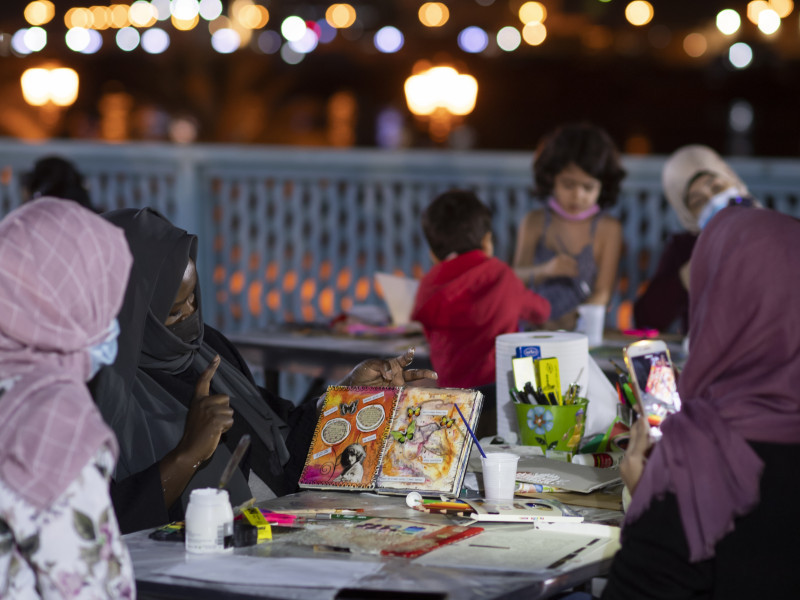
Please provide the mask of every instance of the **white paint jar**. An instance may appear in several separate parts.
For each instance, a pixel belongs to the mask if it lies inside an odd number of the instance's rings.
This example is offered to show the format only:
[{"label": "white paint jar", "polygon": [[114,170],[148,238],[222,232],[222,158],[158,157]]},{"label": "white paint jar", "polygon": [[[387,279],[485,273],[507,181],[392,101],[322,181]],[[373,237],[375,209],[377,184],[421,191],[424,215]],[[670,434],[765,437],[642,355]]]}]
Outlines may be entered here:
[{"label": "white paint jar", "polygon": [[233,553],[233,514],[227,490],[211,488],[194,489],[191,493],[185,517],[185,547],[187,552],[196,554],[215,553]]}]

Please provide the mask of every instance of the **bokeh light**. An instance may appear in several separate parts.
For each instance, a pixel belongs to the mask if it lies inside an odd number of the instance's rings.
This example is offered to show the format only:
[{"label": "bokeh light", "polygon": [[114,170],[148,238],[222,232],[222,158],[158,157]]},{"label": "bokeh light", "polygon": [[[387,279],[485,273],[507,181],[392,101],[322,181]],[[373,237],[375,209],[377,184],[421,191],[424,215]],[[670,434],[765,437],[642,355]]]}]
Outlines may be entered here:
[{"label": "bokeh light", "polygon": [[117,4],[109,7],[110,16],[108,17],[111,27],[121,29],[130,25],[129,14],[129,7],[125,5]]},{"label": "bokeh light", "polygon": [[303,54],[307,54],[313,51],[316,47],[318,43],[318,39],[316,34],[311,28],[306,28],[302,37],[298,40],[288,42],[289,46],[296,52]]},{"label": "bokeh light", "polygon": [[736,100],[731,106],[729,113],[729,125],[735,132],[743,133],[749,130],[752,126],[754,118],[754,111],[752,106],[747,100]]},{"label": "bokeh light", "polygon": [[150,3],[145,0],[138,0],[129,7],[128,16],[131,25],[138,27],[148,27],[152,25],[156,22],[156,9]]},{"label": "bokeh light", "polygon": [[[326,12],[325,19],[332,27],[342,29],[349,28],[355,23],[357,16],[355,9],[350,4],[344,3],[330,5]],[[293,64],[297,63],[289,63]]]},{"label": "bokeh light", "polygon": [[199,15],[199,4],[197,0],[172,0],[170,4],[170,12],[174,18],[184,21],[192,20]]},{"label": "bokeh light", "polygon": [[90,40],[88,46],[81,51],[82,54],[94,54],[102,48],[103,44],[103,38],[99,31],[93,29],[88,30]]},{"label": "bokeh light", "polygon": [[699,33],[695,32],[687,35],[684,39],[683,44],[683,48],[687,55],[694,58],[697,58],[705,54],[708,48],[708,43],[706,37]]},{"label": "bokeh light", "polygon": [[40,27],[31,27],[24,33],[24,42],[27,48],[32,52],[38,52],[44,49],[47,44],[47,34],[46,30]]},{"label": "bokeh light", "polygon": [[337,29],[330,25],[326,19],[320,19],[316,21],[316,23],[319,29],[318,37],[320,43],[325,44],[329,43],[335,39],[337,34]]},{"label": "bokeh light", "polygon": [[487,48],[489,41],[488,35],[482,28],[475,26],[471,26],[462,30],[458,36],[458,44],[462,51],[475,54],[483,51]]},{"label": "bokeh light", "polygon": [[449,10],[447,6],[440,2],[426,2],[420,6],[418,13],[419,20],[425,27],[439,27],[444,25],[449,19]]},{"label": "bokeh light", "polygon": [[732,9],[726,9],[719,12],[716,17],[716,28],[722,33],[726,35],[731,35],[737,32],[741,25],[741,18],[738,12]]},{"label": "bokeh light", "polygon": [[108,29],[111,25],[111,18],[112,16],[110,7],[95,6],[90,9],[91,15],[91,29],[102,30]]},{"label": "bokeh light", "polygon": [[229,18],[223,15],[209,23],[208,27],[210,35],[212,35],[217,31],[221,29],[232,28],[231,22]]},{"label": "bokeh light", "polygon": [[88,48],[91,41],[91,37],[88,29],[75,27],[68,30],[65,36],[65,43],[69,49],[75,52],[82,52],[87,48]]},{"label": "bokeh light", "polygon": [[140,40],[140,33],[133,27],[125,27],[118,31],[115,38],[117,46],[124,51],[131,51],[138,47]]},{"label": "bokeh light", "polygon": [[541,22],[530,22],[524,26],[522,32],[522,36],[526,43],[532,46],[537,46],[543,43],[547,35],[546,27]]},{"label": "bokeh light", "polygon": [[215,51],[221,54],[229,54],[234,52],[241,46],[241,38],[238,32],[231,28],[223,28],[216,31],[212,34],[211,43],[212,46]]},{"label": "bokeh light", "polygon": [[220,0],[201,0],[199,6],[199,15],[205,20],[212,21],[221,15],[223,10],[223,6]]},{"label": "bokeh light", "polygon": [[241,8],[237,14],[236,19],[241,26],[248,29],[260,29],[266,26],[269,20],[269,12],[264,6],[258,5],[248,5]]},{"label": "bokeh light", "polygon": [[648,2],[644,0],[635,0],[627,5],[625,9],[625,15],[628,22],[635,26],[642,26],[650,22],[654,15],[654,11],[652,5]]},{"label": "bokeh light", "polygon": [[544,5],[539,2],[532,1],[528,2],[525,2],[520,8],[518,13],[520,21],[525,25],[534,22],[543,23],[547,16],[547,11]]},{"label": "bokeh light", "polygon": [[307,29],[305,21],[298,16],[293,15],[286,18],[281,24],[281,33],[287,41],[298,41],[304,36]]},{"label": "bokeh light", "polygon": [[769,3],[764,0],[753,0],[747,3],[747,10],[746,14],[749,21],[757,26],[760,13],[764,10],[770,9]]},{"label": "bokeh light", "polygon": [[200,18],[198,13],[193,19],[184,20],[177,17],[173,15],[171,19],[172,26],[181,31],[189,31],[195,28],[199,22]]},{"label": "bokeh light", "polygon": [[758,29],[765,34],[770,35],[775,33],[780,28],[781,20],[777,12],[770,8],[760,12],[758,18]]},{"label": "bokeh light", "polygon": [[27,46],[24,39],[28,29],[20,29],[14,33],[11,39],[11,47],[16,54],[25,55],[30,54],[31,50]]},{"label": "bokeh light", "polygon": [[273,54],[279,51],[281,47],[282,41],[281,35],[274,31],[269,30],[260,33],[257,39],[256,43],[259,50],[266,54]]},{"label": "bokeh light", "polygon": [[402,32],[393,26],[385,26],[377,31],[373,41],[376,48],[383,53],[394,53],[398,51],[403,47],[404,39]]},{"label": "bokeh light", "polygon": [[32,68],[24,71],[21,77],[21,84],[24,101],[33,106],[44,106],[50,99],[50,79],[49,70],[42,68]]},{"label": "bokeh light", "polygon": [[156,10],[157,15],[156,16],[158,20],[163,21],[169,19],[171,15],[170,8],[170,0],[151,0],[151,4]]},{"label": "bokeh light", "polygon": [[743,69],[748,67],[752,63],[753,57],[753,50],[749,45],[743,42],[738,42],[731,46],[728,52],[728,59],[733,66],[738,69]]},{"label": "bokeh light", "polygon": [[68,29],[75,27],[89,28],[93,26],[94,19],[92,13],[88,8],[70,8],[65,14],[64,19],[64,23]]},{"label": "bokeh light", "polygon": [[42,106],[50,102],[58,106],[68,106],[74,103],[77,98],[79,87],[79,80],[77,72],[72,69],[64,68],[47,69],[43,68],[32,68],[23,72],[20,80],[24,99],[29,104],[36,106]]},{"label": "bokeh light", "polygon": [[770,0],[769,4],[770,8],[776,12],[781,19],[788,17],[792,12],[794,8],[794,4],[793,0]]},{"label": "bokeh light", "polygon": [[285,43],[281,48],[280,53],[282,60],[288,64],[292,65],[299,64],[305,58],[305,54],[297,52],[291,47],[289,43]]},{"label": "bokeh light", "polygon": [[150,54],[160,54],[166,51],[170,44],[170,38],[168,33],[164,30],[160,28],[150,28],[142,34],[141,43],[143,50]]},{"label": "bokeh light", "polygon": [[412,76],[407,79],[404,86],[405,94],[410,111],[417,115],[431,115],[439,108],[443,108],[453,115],[465,115],[470,113],[474,108],[477,96],[478,86],[477,81],[471,75],[458,73],[454,68],[446,66],[437,66]]},{"label": "bokeh light", "polygon": [[510,26],[506,26],[499,30],[497,34],[496,39],[499,48],[504,51],[509,52],[516,50],[520,45],[522,40],[520,32],[514,27]]},{"label": "bokeh light", "polygon": [[24,17],[29,24],[35,26],[43,25],[51,21],[55,15],[55,7],[53,3],[48,0],[38,0],[29,3],[24,10]]}]

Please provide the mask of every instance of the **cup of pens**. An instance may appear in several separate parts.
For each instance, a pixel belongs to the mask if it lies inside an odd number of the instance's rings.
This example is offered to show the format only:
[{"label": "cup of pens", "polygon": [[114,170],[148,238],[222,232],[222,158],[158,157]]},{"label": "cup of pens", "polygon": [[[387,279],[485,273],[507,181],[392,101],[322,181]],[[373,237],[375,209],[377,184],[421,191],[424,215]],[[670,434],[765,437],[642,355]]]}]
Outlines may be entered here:
[{"label": "cup of pens", "polygon": [[537,445],[541,447],[543,452],[556,451],[573,453],[577,451],[579,444],[584,432],[588,399],[577,397],[571,404],[537,404],[519,403],[515,405],[521,441],[522,445]]}]

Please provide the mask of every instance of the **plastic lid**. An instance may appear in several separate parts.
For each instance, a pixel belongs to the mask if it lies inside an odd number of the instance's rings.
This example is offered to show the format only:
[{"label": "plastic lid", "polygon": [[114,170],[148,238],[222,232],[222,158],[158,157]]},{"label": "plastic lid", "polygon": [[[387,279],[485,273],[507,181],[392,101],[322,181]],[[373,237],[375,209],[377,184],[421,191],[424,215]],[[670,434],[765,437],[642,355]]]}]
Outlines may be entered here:
[{"label": "plastic lid", "polygon": [[222,503],[229,503],[229,498],[228,491],[223,489],[209,488],[200,488],[192,490],[190,497],[190,501],[204,506],[215,505]]}]

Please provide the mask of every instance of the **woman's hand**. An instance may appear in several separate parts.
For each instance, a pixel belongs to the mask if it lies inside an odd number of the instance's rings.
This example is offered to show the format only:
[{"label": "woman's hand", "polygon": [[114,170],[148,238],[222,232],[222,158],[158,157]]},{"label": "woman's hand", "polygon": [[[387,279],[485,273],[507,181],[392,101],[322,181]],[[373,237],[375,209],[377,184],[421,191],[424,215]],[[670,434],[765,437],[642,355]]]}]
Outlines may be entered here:
[{"label": "woman's hand", "polygon": [[648,456],[653,444],[649,434],[649,425],[645,417],[640,416],[634,423],[630,429],[630,441],[620,465],[620,473],[623,481],[630,492],[633,495],[640,479],[647,461]]},{"label": "woman's hand", "polygon": [[568,277],[572,278],[578,276],[578,263],[574,257],[562,253],[555,256],[543,264],[543,274],[544,278]]},{"label": "woman's hand", "polygon": [[375,358],[366,360],[357,365],[339,385],[349,386],[399,387],[406,383],[423,379],[439,379],[435,371],[427,369],[405,369],[413,360],[415,348],[411,347],[403,355],[390,359],[381,359]]},{"label": "woman's hand", "polygon": [[220,363],[220,357],[216,356],[198,379],[195,390],[186,419],[186,423],[183,436],[178,446],[179,452],[191,458],[196,466],[211,457],[218,446],[221,435],[233,426],[233,410],[230,406],[229,396],[222,394],[210,395],[210,383]]}]

